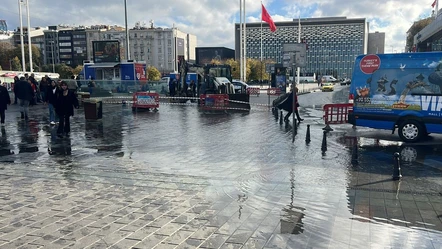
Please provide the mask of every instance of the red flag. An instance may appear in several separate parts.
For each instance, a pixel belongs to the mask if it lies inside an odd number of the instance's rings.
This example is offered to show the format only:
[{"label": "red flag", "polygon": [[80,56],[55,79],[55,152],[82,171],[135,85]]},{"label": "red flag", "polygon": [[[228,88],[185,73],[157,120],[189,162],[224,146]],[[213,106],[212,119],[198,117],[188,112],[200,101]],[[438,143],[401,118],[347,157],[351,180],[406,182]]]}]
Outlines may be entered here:
[{"label": "red flag", "polygon": [[434,8],[437,2],[437,0],[435,0],[432,4],[431,6]]},{"label": "red flag", "polygon": [[262,21],[264,21],[268,23],[270,27],[271,32],[275,32],[277,30],[276,26],[273,21],[271,17],[267,11],[263,4],[262,5]]}]

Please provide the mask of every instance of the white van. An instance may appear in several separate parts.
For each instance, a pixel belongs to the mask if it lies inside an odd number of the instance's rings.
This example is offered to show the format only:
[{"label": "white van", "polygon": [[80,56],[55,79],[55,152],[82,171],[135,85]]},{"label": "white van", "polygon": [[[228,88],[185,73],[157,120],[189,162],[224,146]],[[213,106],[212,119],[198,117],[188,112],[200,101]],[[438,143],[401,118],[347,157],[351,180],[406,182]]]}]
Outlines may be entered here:
[{"label": "white van", "polygon": [[330,75],[324,75],[323,77],[322,75],[321,82],[321,83],[330,82],[336,82],[337,80],[337,79]]}]

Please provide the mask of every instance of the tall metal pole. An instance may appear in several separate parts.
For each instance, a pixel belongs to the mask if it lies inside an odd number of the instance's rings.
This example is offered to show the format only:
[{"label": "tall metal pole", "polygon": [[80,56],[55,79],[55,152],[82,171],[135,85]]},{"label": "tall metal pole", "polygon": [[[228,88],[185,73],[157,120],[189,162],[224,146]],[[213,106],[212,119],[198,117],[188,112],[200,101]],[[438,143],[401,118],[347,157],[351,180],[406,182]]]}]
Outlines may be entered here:
[{"label": "tall metal pole", "polygon": [[239,24],[240,30],[240,58],[239,62],[240,68],[240,79],[242,82],[244,78],[243,75],[243,23],[242,6],[242,1],[244,0],[239,0],[240,6],[240,20]]},{"label": "tall metal pole", "polygon": [[243,68],[244,72],[244,82],[247,82],[247,52],[246,45],[247,41],[246,30],[246,2],[247,1],[243,0],[243,13],[244,25],[243,29],[244,37],[244,55],[243,53],[244,59],[244,64]]},{"label": "tall metal pole", "polygon": [[19,8],[20,27],[20,37],[21,45],[22,63],[22,70],[24,74],[26,72],[25,61],[24,40],[23,28],[22,11],[22,0],[18,0]]},{"label": "tall metal pole", "polygon": [[126,37],[126,59],[129,60],[130,60],[129,39],[129,32],[127,18],[127,0],[124,0],[125,16],[125,21]]},{"label": "tall metal pole", "polygon": [[30,71],[32,74],[33,70],[33,65],[32,52],[31,35],[30,15],[29,4],[29,0],[26,0],[26,4],[27,20],[27,24],[28,42],[29,60]]}]

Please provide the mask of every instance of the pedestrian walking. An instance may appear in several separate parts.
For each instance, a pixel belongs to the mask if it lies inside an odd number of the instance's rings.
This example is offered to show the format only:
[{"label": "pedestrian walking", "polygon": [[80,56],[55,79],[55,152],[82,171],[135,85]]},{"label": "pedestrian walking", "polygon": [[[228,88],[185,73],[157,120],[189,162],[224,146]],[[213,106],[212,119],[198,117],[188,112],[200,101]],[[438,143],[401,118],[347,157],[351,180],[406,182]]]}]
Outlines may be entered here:
[{"label": "pedestrian walking", "polygon": [[18,100],[17,95],[15,89],[16,82],[17,83],[19,82],[19,78],[20,77],[16,76],[14,78],[14,83],[11,85],[13,85],[14,99],[14,105],[18,104]]},{"label": "pedestrian walking", "polygon": [[68,88],[71,91],[76,94],[78,86],[74,75],[72,75],[71,78],[72,79],[67,82]]},{"label": "pedestrian walking", "polygon": [[93,93],[93,90],[96,86],[94,79],[94,77],[91,77],[89,82],[88,83],[88,87],[90,95],[91,97]]},{"label": "pedestrian walking", "polygon": [[7,105],[10,105],[11,103],[10,97],[7,89],[3,85],[0,80],[0,109],[1,125],[2,127],[5,126],[5,110],[7,110]]},{"label": "pedestrian walking", "polygon": [[45,102],[48,106],[49,113],[49,117],[50,125],[55,125],[56,123],[56,116],[55,107],[57,99],[57,94],[59,90],[59,89],[56,82],[53,79],[51,82],[51,85],[46,88],[45,98]]},{"label": "pedestrian walking", "polygon": [[61,90],[57,94],[56,104],[55,108],[57,113],[59,117],[59,124],[57,132],[58,137],[69,136],[70,132],[70,116],[74,116],[74,106],[77,110],[79,107],[78,100],[73,92],[69,90],[66,82],[61,82]]},{"label": "pedestrian walking", "polygon": [[33,99],[34,93],[31,84],[24,78],[26,77],[21,77],[19,81],[16,84],[14,89],[18,99],[20,105],[21,111],[21,118],[27,120],[28,120],[29,105],[32,99]]},{"label": "pedestrian walking", "polygon": [[42,101],[45,102],[46,102],[46,94],[48,87],[49,89],[50,82],[46,80],[48,79],[46,77],[42,77],[42,78],[39,85],[39,89]]},{"label": "pedestrian walking", "polygon": [[288,94],[286,94],[285,99],[279,104],[277,106],[278,109],[282,109],[287,111],[288,112],[284,118],[284,121],[287,122],[289,121],[289,118],[293,112],[294,110],[298,122],[305,120],[300,117],[298,107],[300,106],[298,101],[298,97],[296,93],[295,96],[295,108],[293,111],[293,94],[298,92],[298,88],[296,87],[295,86],[293,90],[293,84],[292,86],[292,91]]}]

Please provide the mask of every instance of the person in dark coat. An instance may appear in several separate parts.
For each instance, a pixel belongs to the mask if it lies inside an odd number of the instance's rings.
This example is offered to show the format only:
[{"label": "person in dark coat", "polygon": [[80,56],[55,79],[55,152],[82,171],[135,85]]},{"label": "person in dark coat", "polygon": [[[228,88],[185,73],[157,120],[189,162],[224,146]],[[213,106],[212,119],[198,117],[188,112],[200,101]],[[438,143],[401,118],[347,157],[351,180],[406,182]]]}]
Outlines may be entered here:
[{"label": "person in dark coat", "polygon": [[[281,109],[285,110],[288,112],[284,119],[285,122],[288,122],[289,120],[290,115],[293,113],[293,90],[292,90],[285,101],[278,105],[278,108]],[[298,121],[299,122],[303,121],[304,119],[301,118],[298,110],[299,104],[297,95],[295,95],[295,114]],[[294,87],[294,91],[297,93],[298,92],[298,88],[296,87]]]},{"label": "person in dark coat", "polygon": [[18,100],[17,95],[15,91],[15,87],[16,83],[20,82],[19,81],[19,77],[17,76],[15,76],[14,79],[13,87],[14,95],[14,105],[18,104]]},{"label": "person in dark coat", "polygon": [[1,80],[0,83],[0,110],[1,122],[1,126],[4,126],[5,124],[5,110],[7,110],[7,105],[10,105],[11,103],[10,97],[7,89],[1,84]]},{"label": "person in dark coat", "polygon": [[55,108],[56,112],[59,117],[59,124],[57,134],[59,137],[63,137],[63,135],[69,136],[70,130],[70,116],[74,116],[74,107],[78,109],[79,105],[78,100],[73,92],[68,89],[67,83],[63,81],[61,84],[61,90],[57,92],[57,96]]},{"label": "person in dark coat", "polygon": [[47,85],[44,102],[48,105],[49,115],[50,126],[51,125],[55,125],[56,119],[55,107],[57,99],[57,94],[60,90],[57,85],[57,84],[53,79],[48,87]]},{"label": "person in dark coat", "polygon": [[26,81],[25,77],[21,77],[19,82],[15,84],[15,85],[14,89],[20,104],[21,108],[21,118],[26,120],[28,119],[29,105],[34,96],[34,92],[31,85],[28,81]]}]

